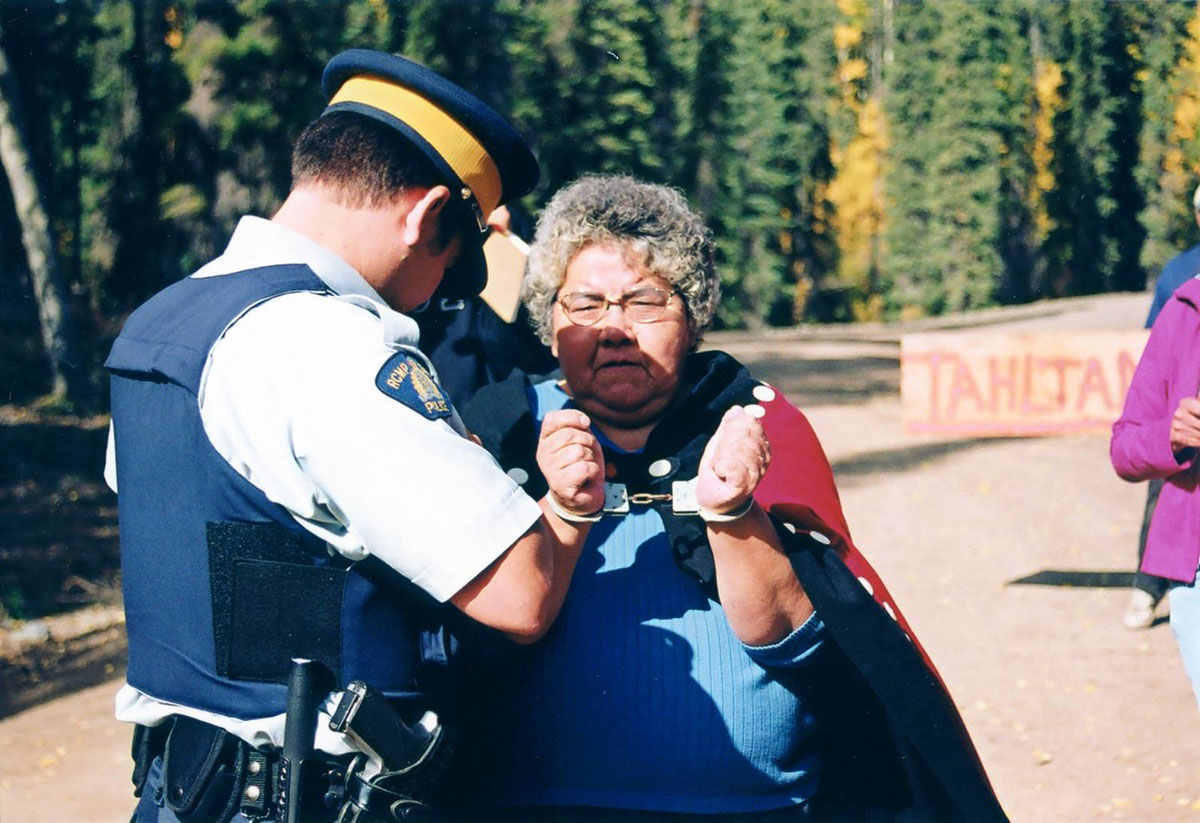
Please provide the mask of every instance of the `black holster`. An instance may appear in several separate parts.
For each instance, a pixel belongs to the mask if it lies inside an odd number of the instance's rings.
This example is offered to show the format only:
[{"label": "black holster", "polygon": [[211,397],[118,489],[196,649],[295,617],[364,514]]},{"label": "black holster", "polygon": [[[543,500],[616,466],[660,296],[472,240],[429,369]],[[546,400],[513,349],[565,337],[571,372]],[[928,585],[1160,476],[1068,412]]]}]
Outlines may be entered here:
[{"label": "black holster", "polygon": [[336,823],[394,823],[398,821],[428,819],[434,814],[429,804],[439,779],[446,770],[452,757],[456,742],[453,733],[442,725],[435,729],[424,751],[418,759],[403,768],[383,771],[370,778],[363,777],[363,769],[367,764],[367,757],[360,755],[352,762],[346,776],[346,797]]}]

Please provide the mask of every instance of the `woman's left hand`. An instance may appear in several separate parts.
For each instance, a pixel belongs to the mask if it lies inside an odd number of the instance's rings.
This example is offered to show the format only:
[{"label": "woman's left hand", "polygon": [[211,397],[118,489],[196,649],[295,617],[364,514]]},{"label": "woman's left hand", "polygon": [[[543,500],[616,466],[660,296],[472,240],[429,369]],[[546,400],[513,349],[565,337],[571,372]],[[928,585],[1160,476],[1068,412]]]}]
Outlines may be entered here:
[{"label": "woman's left hand", "polygon": [[726,411],[717,430],[707,445],[700,461],[696,490],[696,501],[703,510],[719,513],[734,511],[746,503],[753,494],[770,464],[770,446],[761,423],[737,406]]}]

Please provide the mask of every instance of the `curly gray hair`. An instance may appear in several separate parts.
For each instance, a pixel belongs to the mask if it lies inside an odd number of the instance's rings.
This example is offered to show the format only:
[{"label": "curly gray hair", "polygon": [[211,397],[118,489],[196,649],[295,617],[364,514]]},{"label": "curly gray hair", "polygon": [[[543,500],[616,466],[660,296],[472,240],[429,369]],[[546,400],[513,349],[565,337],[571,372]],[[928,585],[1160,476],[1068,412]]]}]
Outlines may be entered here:
[{"label": "curly gray hair", "polygon": [[712,236],[701,217],[691,209],[682,193],[673,188],[642,182],[628,176],[589,175],[572,182],[554,195],[539,219],[521,292],[534,328],[547,346],[552,338],[552,310],[569,264],[580,251],[592,244],[613,245],[633,256],[649,272],[666,280],[680,293],[685,304],[689,325],[696,343],[712,319],[721,289],[714,265]]}]

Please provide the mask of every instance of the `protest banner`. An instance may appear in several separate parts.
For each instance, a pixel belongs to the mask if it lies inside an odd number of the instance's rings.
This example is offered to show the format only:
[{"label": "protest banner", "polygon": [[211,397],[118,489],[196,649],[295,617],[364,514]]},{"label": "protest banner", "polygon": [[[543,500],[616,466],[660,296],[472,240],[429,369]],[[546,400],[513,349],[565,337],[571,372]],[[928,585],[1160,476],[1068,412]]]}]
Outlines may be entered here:
[{"label": "protest banner", "polygon": [[901,338],[901,388],[904,430],[910,434],[932,434],[956,437],[1049,435],[1108,429],[1120,414],[1133,373],[1149,333],[1144,330],[1122,330],[1000,334],[952,332],[912,334]]}]

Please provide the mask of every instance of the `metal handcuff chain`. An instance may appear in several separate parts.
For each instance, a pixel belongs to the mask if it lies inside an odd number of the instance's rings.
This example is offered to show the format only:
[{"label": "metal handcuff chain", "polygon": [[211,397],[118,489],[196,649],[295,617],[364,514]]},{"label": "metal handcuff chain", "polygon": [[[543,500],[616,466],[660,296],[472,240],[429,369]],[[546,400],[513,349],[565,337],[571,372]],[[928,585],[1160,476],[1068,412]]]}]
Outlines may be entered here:
[{"label": "metal handcuff chain", "polygon": [[665,503],[672,502],[674,496],[670,493],[658,493],[660,494],[642,492],[628,495],[628,500],[631,504],[638,505],[649,505],[660,502]]}]

